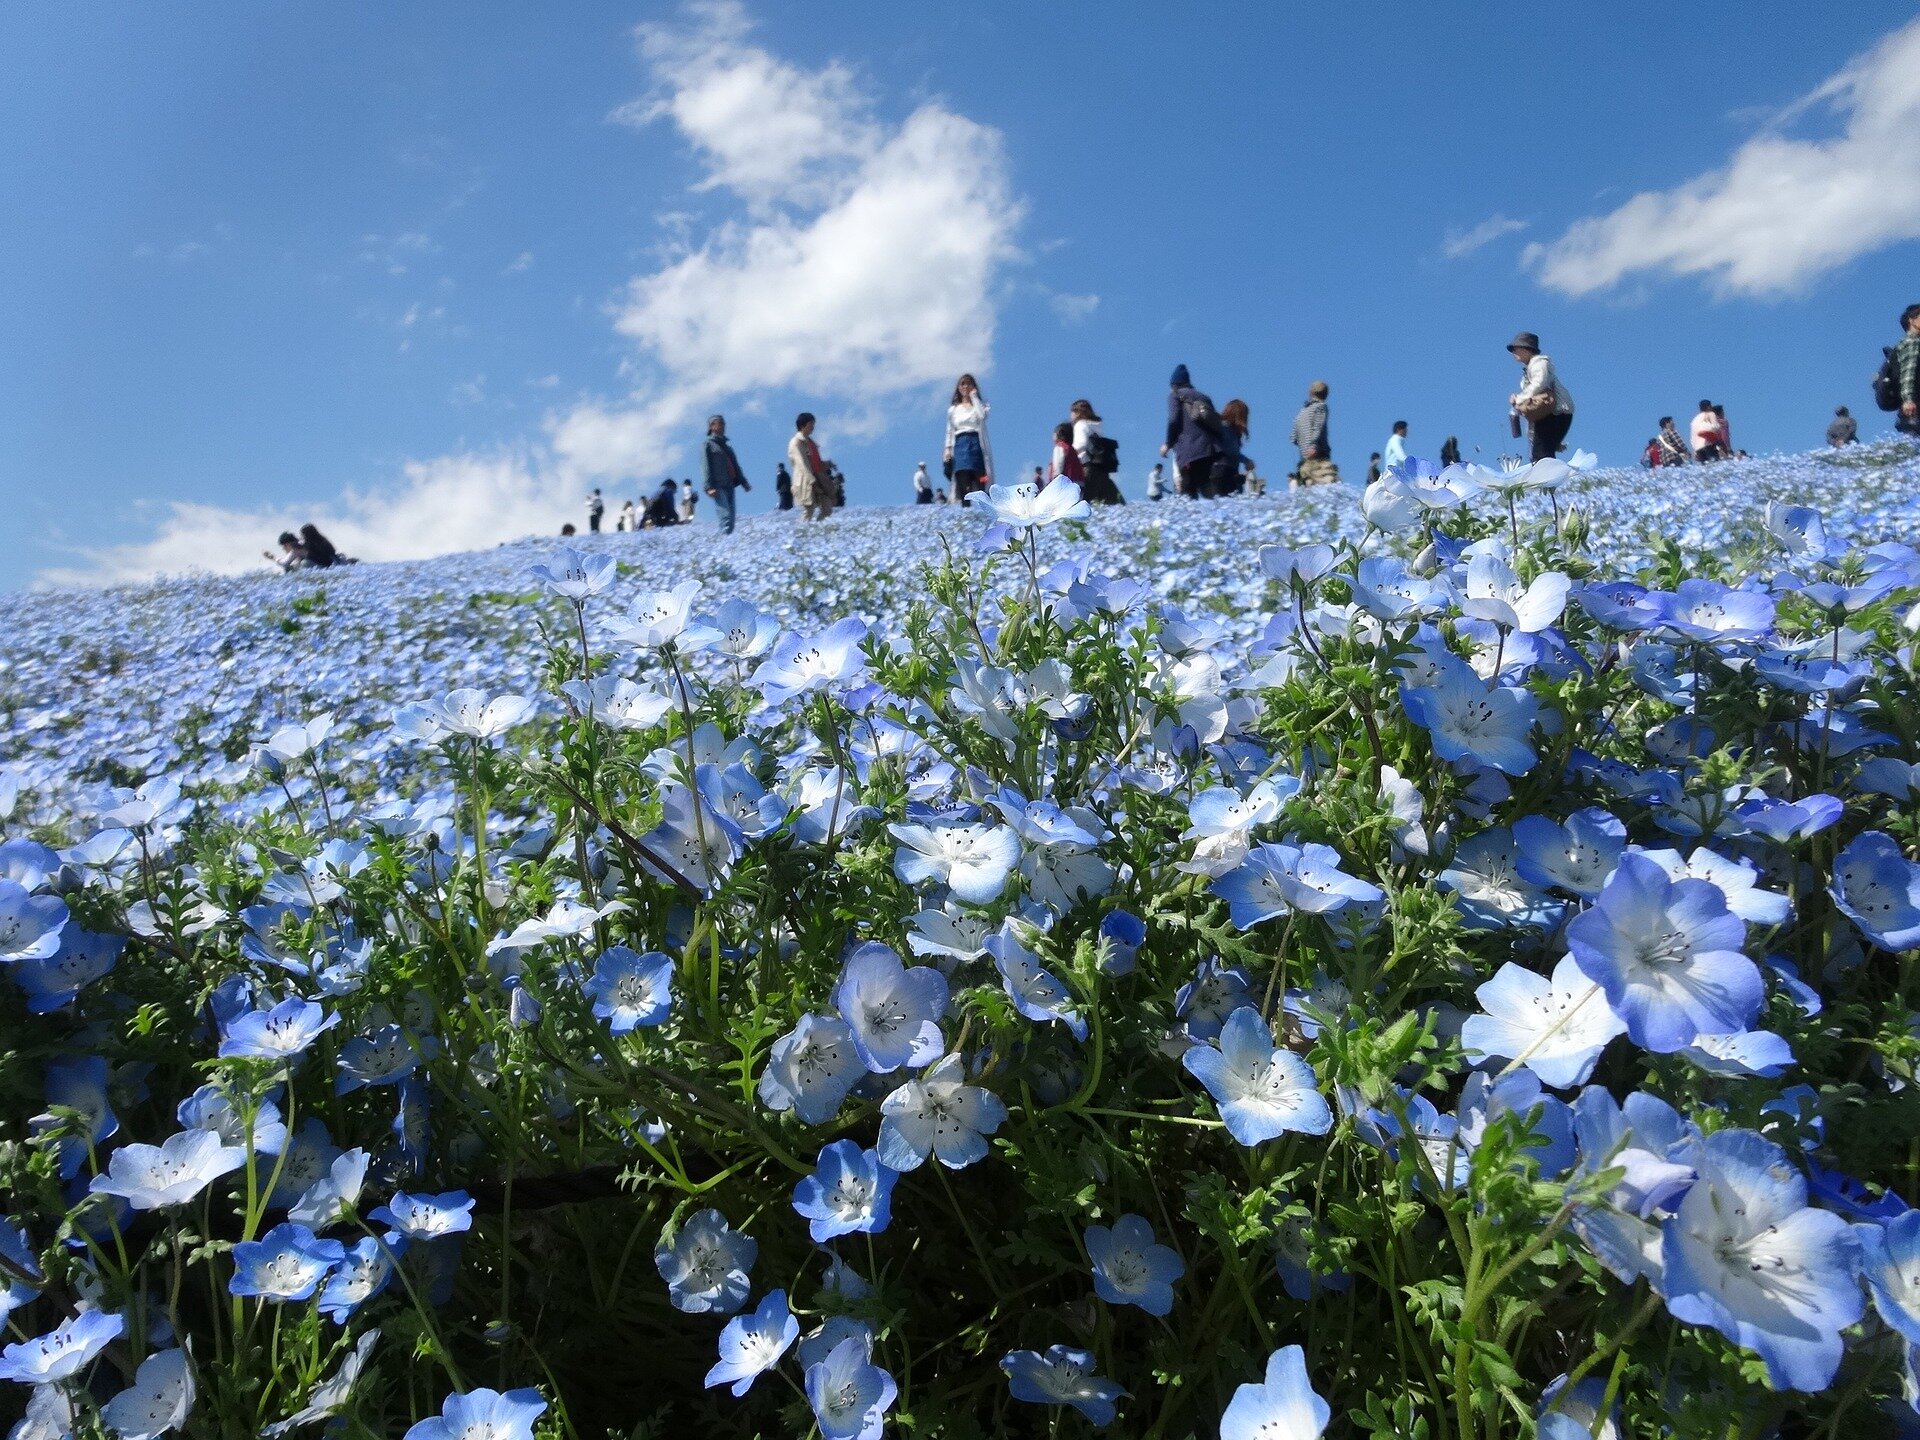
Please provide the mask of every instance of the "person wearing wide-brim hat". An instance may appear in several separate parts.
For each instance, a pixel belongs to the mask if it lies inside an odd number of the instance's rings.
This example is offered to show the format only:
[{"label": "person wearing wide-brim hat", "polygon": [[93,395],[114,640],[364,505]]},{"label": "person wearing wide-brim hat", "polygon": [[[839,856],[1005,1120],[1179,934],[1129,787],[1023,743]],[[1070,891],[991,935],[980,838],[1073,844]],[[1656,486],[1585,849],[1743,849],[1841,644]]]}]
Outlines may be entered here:
[{"label": "person wearing wide-brim hat", "polygon": [[1574,405],[1570,394],[1558,378],[1551,358],[1541,351],[1539,337],[1536,333],[1521,331],[1506,347],[1524,367],[1523,385],[1508,398],[1512,413],[1526,420],[1531,430],[1531,454],[1534,461],[1553,457],[1562,448],[1573,419]]}]

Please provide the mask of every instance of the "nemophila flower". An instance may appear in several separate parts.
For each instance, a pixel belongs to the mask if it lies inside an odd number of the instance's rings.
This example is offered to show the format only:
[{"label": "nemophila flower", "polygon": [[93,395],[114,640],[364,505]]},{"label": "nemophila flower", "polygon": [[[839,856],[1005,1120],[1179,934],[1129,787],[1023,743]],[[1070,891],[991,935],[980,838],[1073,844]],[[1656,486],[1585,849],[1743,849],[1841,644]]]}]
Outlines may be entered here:
[{"label": "nemophila flower", "polygon": [[1788,1040],[1772,1031],[1756,1030],[1724,1035],[1697,1035],[1693,1043],[1676,1052],[1706,1073],[1724,1076],[1773,1078],[1781,1074],[1795,1063]]},{"label": "nemophila flower", "polygon": [[1131,973],[1135,967],[1138,952],[1146,938],[1146,927],[1140,918],[1124,910],[1113,910],[1104,915],[1099,929],[1102,945],[1100,968],[1107,974],[1118,976]]},{"label": "nemophila flower", "polygon": [[53,956],[60,946],[61,934],[68,922],[69,912],[66,903],[57,896],[34,894],[15,880],[0,878],[0,962],[40,960]]},{"label": "nemophila flower", "polygon": [[774,1042],[756,1091],[761,1101],[775,1111],[792,1110],[804,1124],[821,1124],[833,1117],[855,1084],[869,1072],[849,1026],[839,1017],[805,1014],[793,1029]]},{"label": "nemophila flower", "polygon": [[1464,1084],[1457,1108],[1458,1139],[1470,1154],[1482,1145],[1489,1127],[1506,1116],[1517,1119],[1525,1136],[1525,1149],[1544,1179],[1556,1179],[1572,1167],[1576,1154],[1571,1110],[1565,1102],[1543,1092],[1541,1080],[1531,1071],[1522,1067],[1496,1078],[1483,1070],[1470,1075]]},{"label": "nemophila flower", "polygon": [[1399,1157],[1404,1143],[1410,1140],[1432,1174],[1431,1181],[1424,1171],[1417,1178],[1423,1191],[1436,1182],[1441,1191],[1455,1191],[1467,1184],[1470,1174],[1470,1152],[1459,1136],[1459,1121],[1452,1115],[1442,1114],[1426,1096],[1416,1095],[1401,1097],[1404,1116],[1392,1109],[1367,1110],[1362,1119],[1377,1129],[1389,1152]]},{"label": "nemophila flower", "polygon": [[336,1094],[344,1094],[363,1087],[395,1084],[414,1072],[428,1043],[424,1040],[415,1042],[398,1024],[388,1024],[348,1040],[341,1048],[336,1061],[340,1072],[336,1080]]},{"label": "nemophila flower", "polygon": [[666,954],[654,951],[639,954],[625,946],[614,946],[597,957],[592,975],[580,987],[591,1001],[594,1015],[608,1022],[613,1034],[625,1034],[638,1027],[660,1025],[671,1012],[674,963]]},{"label": "nemophila flower", "polygon": [[1314,1072],[1304,1059],[1274,1044],[1270,1028],[1251,1004],[1235,1010],[1222,1027],[1217,1047],[1197,1044],[1182,1053],[1182,1064],[1209,1092],[1230,1135],[1243,1146],[1252,1146],[1289,1132],[1324,1134],[1331,1126],[1331,1111],[1318,1090]]},{"label": "nemophila flower", "polygon": [[170,775],[158,775],[132,790],[116,790],[117,804],[102,814],[101,819],[107,824],[141,832],[159,832],[181,823],[193,812],[195,802],[183,796],[181,783]]},{"label": "nemophila flower", "polygon": [[1220,1440],[1313,1440],[1323,1433],[1331,1415],[1329,1404],[1313,1390],[1306,1371],[1304,1351],[1296,1344],[1273,1351],[1268,1360],[1263,1383],[1239,1385],[1220,1421]]},{"label": "nemophila flower", "polygon": [[910,1079],[886,1097],[881,1106],[882,1117],[876,1152],[879,1162],[897,1171],[915,1170],[931,1156],[950,1169],[960,1169],[987,1156],[986,1136],[995,1133],[1007,1118],[1006,1106],[991,1091],[965,1083],[963,1062],[958,1055],[949,1055],[920,1077]]},{"label": "nemophila flower", "polygon": [[1837,558],[1841,552],[1829,540],[1822,515],[1815,508],[1768,501],[1763,512],[1763,523],[1768,533],[1791,562],[1813,564],[1825,563]]},{"label": "nemophila flower", "polygon": [[[662,789],[662,821],[642,838],[642,843],[676,872],[703,891],[710,890],[717,881],[725,877],[740,854],[743,839],[737,826],[714,810],[698,790],[672,784]],[[649,858],[645,861],[647,869],[662,880],[674,880],[677,876],[662,869]]]},{"label": "nemophila flower", "polygon": [[744,1396],[761,1375],[774,1368],[799,1337],[799,1323],[790,1312],[785,1289],[771,1291],[752,1313],[733,1317],[722,1330],[718,1340],[719,1361],[705,1375],[705,1389],[727,1384],[736,1398]]},{"label": "nemophila flower", "polygon": [[860,1058],[873,1073],[887,1073],[903,1066],[916,1067],[930,1064],[943,1053],[945,1043],[938,1022],[947,1009],[949,994],[946,978],[933,967],[908,967],[884,944],[869,941],[860,945],[846,961],[834,991],[834,1005],[847,1025]]},{"label": "nemophila flower", "polygon": [[120,1196],[135,1210],[161,1209],[189,1202],[215,1180],[238,1169],[246,1162],[247,1150],[224,1143],[222,1137],[206,1130],[185,1130],[168,1138],[162,1145],[130,1144],[119,1147],[109,1158],[108,1174],[95,1176],[89,1187],[92,1192]]},{"label": "nemophila flower", "polygon": [[682,648],[695,651],[708,650],[736,661],[758,658],[770,648],[779,635],[780,627],[776,617],[744,599],[733,598],[725,601],[713,612],[696,617],[688,626],[681,641]]},{"label": "nemophila flower", "polygon": [[36,891],[48,887],[61,868],[61,856],[49,847],[26,837],[17,837],[0,842],[0,878],[13,881],[29,891]]},{"label": "nemophila flower", "polygon": [[932,881],[946,885],[955,897],[971,904],[985,904],[999,896],[1020,855],[1018,835],[1009,827],[972,824],[934,826],[896,823],[888,826],[889,833],[902,844],[894,858],[895,874],[910,886]]},{"label": "nemophila flower", "polygon": [[1572,582],[1566,574],[1551,571],[1538,575],[1530,585],[1523,585],[1505,555],[1483,550],[1470,556],[1459,602],[1463,614],[1489,621],[1506,629],[1535,634],[1556,623],[1562,611]]},{"label": "nemophila flower", "polygon": [[[92,1150],[119,1130],[119,1120],[112,1109],[107,1092],[109,1073],[106,1060],[98,1055],[51,1061],[45,1069],[44,1094],[50,1112],[56,1108],[74,1113],[58,1121],[62,1132],[57,1143],[59,1177],[69,1180],[85,1165]],[[36,1134],[50,1126],[35,1121]]]},{"label": "nemophila flower", "polygon": [[1858,1243],[1846,1221],[1832,1212],[1807,1207],[1807,1183],[1780,1147],[1750,1131],[1728,1130],[1706,1137],[1697,1150],[1698,1177],[1662,1230],[1666,1308],[1680,1321],[1710,1327],[1762,1358],[1773,1387],[1818,1391],[1830,1384],[1843,1354],[1841,1332],[1861,1318]]},{"label": "nemophila flower", "polygon": [[796,696],[853,680],[863,672],[867,663],[860,647],[868,635],[865,623],[851,616],[831,625],[812,637],[787,634],[776,643],[751,678],[769,705],[779,705]]},{"label": "nemophila flower", "polygon": [[1911,1210],[1880,1225],[1864,1224],[1854,1228],[1861,1249],[1862,1269],[1879,1316],[1910,1344],[1920,1345],[1920,1210]]},{"label": "nemophila flower", "polygon": [[1351,586],[1354,602],[1371,615],[1386,621],[1398,621],[1424,614],[1443,603],[1444,594],[1433,582],[1413,574],[1399,557],[1390,555],[1368,556],[1359,562]]},{"label": "nemophila flower", "polygon": [[948,696],[955,709],[974,718],[988,734],[1010,746],[1019,736],[1018,701],[1015,678],[1010,670],[961,657]]},{"label": "nemophila flower", "polygon": [[110,1399],[101,1409],[101,1421],[121,1440],[149,1440],[183,1426],[197,1397],[190,1361],[185,1349],[175,1348],[154,1353],[140,1363],[133,1384]]},{"label": "nemophila flower", "polygon": [[1241,862],[1250,847],[1252,830],[1277,820],[1284,802],[1298,792],[1301,783],[1292,777],[1276,778],[1257,783],[1243,796],[1238,790],[1220,786],[1200,793],[1190,802],[1188,811],[1190,823],[1180,838],[1194,843],[1193,860],[1180,863],[1180,869],[1217,876]]},{"label": "nemophila flower", "polygon": [[792,835],[799,843],[825,845],[864,827],[878,812],[875,807],[858,803],[857,793],[839,766],[829,768],[809,767],[794,775],[789,782],[787,795]]},{"label": "nemophila flower", "polygon": [[822,1147],[816,1171],[796,1184],[793,1203],[796,1211],[809,1221],[809,1233],[818,1244],[849,1233],[881,1233],[890,1222],[890,1198],[898,1173],[880,1163],[876,1154],[847,1139]]},{"label": "nemophila flower", "polygon": [[394,725],[401,733],[420,740],[435,741],[450,735],[479,740],[494,738],[524,721],[532,712],[536,703],[530,696],[510,694],[489,697],[485,691],[473,688],[458,688],[435,700],[404,706],[395,713]]},{"label": "nemophila flower", "polygon": [[36,1386],[57,1384],[75,1376],[94,1360],[107,1345],[124,1332],[125,1324],[122,1314],[87,1309],[61,1322],[55,1329],[40,1337],[7,1345],[0,1353],[0,1380]]},{"label": "nemophila flower", "polygon": [[288,1208],[316,1183],[329,1177],[333,1165],[344,1152],[333,1141],[325,1122],[311,1114],[290,1137],[285,1139],[278,1156],[255,1155],[255,1170],[262,1183],[270,1181],[269,1204]]},{"label": "nemophila flower", "polygon": [[751,1237],[733,1230],[718,1210],[704,1209],[688,1217],[670,1241],[663,1238],[655,1250],[656,1267],[669,1289],[669,1297],[675,1308],[688,1313],[732,1314],[743,1305],[750,1289],[749,1272],[757,1256],[757,1244]]},{"label": "nemophila flower", "polygon": [[1061,520],[1086,518],[1091,512],[1090,505],[1082,496],[1079,484],[1060,476],[1041,488],[1029,483],[1011,485],[995,485],[975,495],[974,504],[985,511],[991,519],[1015,528],[1034,528],[1048,526]]},{"label": "nemophila flower", "polygon": [[1060,843],[1031,843],[1020,860],[1019,869],[1026,881],[1028,894],[1032,900],[1055,911],[1064,912],[1083,902],[1102,896],[1112,887],[1115,871],[1091,846],[1072,842]]},{"label": "nemophila flower", "polygon": [[359,1307],[385,1290],[393,1280],[399,1248],[380,1237],[364,1236],[347,1248],[339,1265],[329,1277],[316,1302],[320,1312],[335,1323],[343,1325]]},{"label": "nemophila flower", "polygon": [[127,936],[94,934],[69,923],[61,930],[57,947],[51,956],[15,961],[6,967],[6,973],[26,995],[29,1013],[43,1014],[64,1008],[76,1000],[81,990],[110,974],[127,942]]},{"label": "nemophila flower", "polygon": [[1750,830],[1784,845],[1802,840],[1836,823],[1844,815],[1845,803],[1835,795],[1815,794],[1794,803],[1764,796],[1745,801],[1734,807],[1734,813]]},{"label": "nemophila flower", "polygon": [[1188,1036],[1198,1041],[1211,1041],[1218,1037],[1228,1017],[1252,1002],[1251,979],[1240,966],[1227,966],[1219,957],[1208,957],[1196,967],[1194,978],[1176,992],[1175,1013],[1183,1019]]},{"label": "nemophila flower", "polygon": [[260,1240],[236,1243],[232,1252],[234,1271],[227,1288],[234,1296],[255,1297],[275,1302],[302,1301],[311,1297],[333,1269],[345,1259],[345,1247],[338,1241],[318,1239],[308,1227],[285,1221],[269,1230]]},{"label": "nemophila flower", "polygon": [[912,918],[907,935],[909,948],[917,955],[943,957],[949,962],[941,967],[950,971],[954,963],[974,959],[986,953],[985,942],[995,931],[994,925],[984,915],[950,908],[918,911]]},{"label": "nemophila flower", "polygon": [[1043,1354],[1030,1350],[1012,1351],[1000,1360],[1000,1368],[1007,1374],[1011,1398],[1027,1403],[1072,1407],[1097,1428],[1110,1424],[1116,1415],[1114,1401],[1128,1394],[1120,1385],[1094,1373],[1097,1364],[1091,1353],[1056,1343]]},{"label": "nemophila flower", "polygon": [[697,787],[712,810],[734,826],[744,839],[759,839],[778,827],[786,818],[788,805],[777,793],[769,791],[747,765],[737,762],[725,766],[703,765],[697,768]]},{"label": "nemophila flower", "polygon": [[1530,692],[1502,686],[1488,686],[1466,664],[1445,667],[1431,685],[1406,690],[1402,699],[1408,718],[1428,732],[1435,753],[1448,763],[1468,763],[1516,776],[1528,774],[1539,759],[1529,741],[1538,712],[1538,703]]},{"label": "nemophila flower", "polygon": [[1835,859],[1829,891],[1836,905],[1871,942],[1883,949],[1896,952],[1920,948],[1920,867],[1907,859],[1895,839],[1881,831],[1866,831],[1854,839]]},{"label": "nemophila flower", "polygon": [[266,1426],[260,1431],[265,1440],[275,1440],[296,1430],[332,1417],[344,1409],[349,1401],[380,1334],[377,1328],[364,1331],[337,1371],[315,1386],[299,1409],[284,1419]]},{"label": "nemophila flower", "polygon": [[489,955],[532,948],[551,941],[576,937],[589,933],[599,921],[628,908],[623,901],[610,900],[597,907],[585,905],[573,899],[563,898],[554,903],[544,917],[533,917],[519,923],[512,932],[489,942],[487,949]]},{"label": "nemophila flower", "polygon": [[1727,858],[1706,847],[1699,847],[1683,860],[1677,851],[1667,849],[1634,851],[1659,864],[1673,880],[1692,878],[1707,881],[1720,889],[1731,912],[1750,924],[1769,926],[1783,923],[1791,912],[1788,896],[1760,887],[1759,872],[1748,862]]},{"label": "nemophila flower", "polygon": [[637,597],[624,617],[618,617],[606,623],[607,636],[614,643],[627,648],[649,650],[660,649],[677,642],[691,620],[691,608],[699,593],[699,585],[693,581],[685,581],[669,589],[650,591]]},{"label": "nemophila flower", "polygon": [[1673,594],[1663,599],[1660,630],[1671,638],[1706,644],[1758,640],[1770,632],[1774,622],[1774,601],[1758,591],[1732,589],[1714,580],[1691,579],[1680,582]]},{"label": "nemophila flower", "polygon": [[1427,507],[1416,498],[1396,472],[1390,471],[1379,479],[1368,485],[1362,493],[1360,504],[1361,513],[1369,526],[1390,534],[1404,534],[1416,529],[1425,523]]},{"label": "nemophila flower", "polygon": [[410,1194],[397,1191],[388,1202],[370,1211],[368,1220],[389,1226],[387,1240],[430,1241],[471,1229],[475,1201],[464,1191],[457,1190],[438,1194]]},{"label": "nemophila flower", "polygon": [[339,1222],[357,1204],[365,1180],[370,1158],[364,1149],[352,1148],[334,1157],[325,1175],[308,1185],[288,1211],[288,1220],[320,1230]]},{"label": "nemophila flower", "polygon": [[646,730],[659,723],[674,707],[673,698],[658,690],[606,672],[589,680],[570,680],[562,684],[561,690],[582,713],[610,729],[624,731]]},{"label": "nemophila flower", "polygon": [[1493,978],[1481,984],[1475,992],[1483,1012],[1466,1018],[1460,1035],[1466,1058],[1475,1061],[1498,1058],[1524,1063],[1544,1084],[1560,1089],[1584,1084],[1608,1042],[1625,1031],[1625,1025],[1610,1009],[1599,986],[1568,956],[1559,961],[1550,980],[1511,962],[1503,965]]},{"label": "nemophila flower", "polygon": [[441,1415],[417,1422],[406,1433],[403,1440],[533,1440],[535,1423],[548,1405],[535,1389],[521,1388],[502,1393],[482,1387],[469,1392],[450,1395],[443,1404]]},{"label": "nemophila flower", "polygon": [[1264,575],[1288,585],[1312,583],[1332,572],[1336,561],[1336,553],[1331,545],[1320,543],[1294,548],[1277,545],[1262,545],[1257,552],[1257,562]]},{"label": "nemophila flower", "polygon": [[897,1399],[898,1387],[891,1374],[871,1362],[868,1344],[857,1337],[850,1337],[838,1343],[825,1359],[807,1368],[804,1388],[824,1440],[880,1440],[885,1416]]},{"label": "nemophila flower", "polygon": [[329,1014],[318,1004],[294,996],[267,1010],[251,1010],[228,1023],[218,1051],[221,1058],[250,1058],[287,1062],[301,1056],[320,1034],[336,1025],[339,1019],[338,1014]]},{"label": "nemophila flower", "polygon": [[1253,847],[1239,867],[1213,880],[1211,889],[1228,901],[1232,922],[1241,930],[1276,916],[1296,911],[1312,914],[1330,914],[1356,902],[1370,904],[1385,898],[1379,887],[1340,870],[1341,856],[1330,847],[1310,842],[1302,844],[1263,844]]},{"label": "nemophila flower", "polygon": [[1542,1388],[1537,1418],[1539,1440],[1610,1440],[1622,1440],[1617,1403],[1602,1421],[1602,1414],[1609,1388],[1607,1380],[1592,1374],[1569,1389],[1564,1374]]},{"label": "nemophila flower", "polygon": [[1634,1043],[1657,1053],[1669,1053],[1691,1043],[1698,1034],[1723,1034],[1746,1030],[1757,1014],[1765,991],[1759,969],[1740,949],[1745,939],[1745,924],[1730,912],[1718,887],[1701,880],[1672,881],[1658,864],[1639,855],[1625,854],[1591,909],[1569,922],[1566,933],[1569,951],[1587,977],[1599,983]]},{"label": "nemophila flower", "polygon": [[586,552],[573,547],[560,547],[553,553],[552,558],[529,566],[527,573],[543,583],[549,592],[577,604],[607,589],[617,577],[618,561],[614,555],[604,552]]},{"label": "nemophila flower", "polygon": [[281,726],[269,737],[262,748],[271,759],[283,766],[292,765],[317,749],[333,731],[335,718],[332,712],[324,712],[305,721]]},{"label": "nemophila flower", "polygon": [[1544,928],[1554,923],[1564,907],[1528,881],[1521,873],[1521,850],[1514,832],[1502,826],[1480,832],[1457,846],[1450,864],[1437,876],[1437,884],[1455,894],[1456,906],[1469,930],[1498,930],[1510,927]]},{"label": "nemophila flower", "polygon": [[1020,1014],[1033,1021],[1061,1023],[1078,1041],[1085,1041],[1088,1031],[1088,1022],[1075,1004],[1070,989],[1041,965],[1039,958],[1020,943],[1009,922],[1000,932],[987,938],[985,948],[993,957],[1005,990]]},{"label": "nemophila flower", "polygon": [[1173,1305],[1173,1284],[1185,1274],[1186,1267],[1175,1249],[1156,1243],[1151,1225],[1143,1216],[1129,1213],[1119,1216],[1112,1226],[1087,1226],[1085,1244],[1091,1262],[1095,1292],[1102,1300],[1115,1305],[1133,1305],[1155,1316],[1167,1316]]},{"label": "nemophila flower", "polygon": [[1523,816],[1514,823],[1513,832],[1517,850],[1516,865],[1521,876],[1536,885],[1556,887],[1587,898],[1597,894],[1626,846],[1625,826],[1612,814],[1597,807],[1576,811],[1559,825],[1542,815]]},{"label": "nemophila flower", "polygon": [[0,1257],[9,1263],[7,1268],[0,1272],[0,1326],[5,1325],[10,1314],[40,1295],[39,1285],[45,1277],[27,1232],[15,1223],[0,1216]]},{"label": "nemophila flower", "polygon": [[1455,508],[1478,493],[1482,487],[1474,468],[1461,464],[1449,465],[1442,469],[1423,459],[1414,457],[1403,466],[1391,468],[1387,474],[1398,479],[1412,498],[1428,510],[1441,511]]}]

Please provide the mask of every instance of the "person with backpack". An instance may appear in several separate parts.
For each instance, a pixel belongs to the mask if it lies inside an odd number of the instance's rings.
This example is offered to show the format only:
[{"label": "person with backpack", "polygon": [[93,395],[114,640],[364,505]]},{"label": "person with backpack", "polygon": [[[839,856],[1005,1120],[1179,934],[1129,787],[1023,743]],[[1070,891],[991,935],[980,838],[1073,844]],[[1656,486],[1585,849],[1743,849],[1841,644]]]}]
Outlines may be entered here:
[{"label": "person with backpack", "polygon": [[300,533],[301,545],[308,566],[312,568],[331,568],[337,565],[355,563],[340,554],[332,542],[311,523],[301,525]]},{"label": "person with backpack", "polygon": [[1124,499],[1113,479],[1118,469],[1117,444],[1100,433],[1101,418],[1085,398],[1075,400],[1070,408],[1074,447],[1083,472],[1082,487],[1085,498],[1097,504],[1125,504]]},{"label": "person with backpack", "polygon": [[1222,453],[1222,421],[1210,397],[1193,387],[1187,365],[1177,365],[1171,375],[1165,441],[1159,450],[1162,456],[1172,455],[1178,476],[1176,490],[1188,498],[1197,498],[1209,484],[1216,458]]},{"label": "person with backpack", "polygon": [[962,374],[956,383],[947,415],[943,461],[952,481],[954,496],[962,506],[970,506],[970,495],[991,485],[993,469],[987,424],[989,409],[972,374]]},{"label": "person with backpack", "polygon": [[1679,434],[1673,416],[1660,417],[1657,438],[1660,454],[1657,464],[1666,467],[1686,464],[1689,457],[1687,441]]},{"label": "person with backpack", "polygon": [[1305,486],[1339,482],[1339,471],[1331,459],[1328,400],[1330,389],[1326,381],[1315,380],[1310,387],[1308,399],[1295,416],[1290,437],[1302,457],[1296,473],[1298,485]]},{"label": "person with backpack", "polygon": [[1523,385],[1509,397],[1510,413],[1527,424],[1531,432],[1531,458],[1534,462],[1554,457],[1563,446],[1574,416],[1574,404],[1570,394],[1560,380],[1550,357],[1541,351],[1539,337],[1534,332],[1519,332],[1506,348],[1523,367]]},{"label": "person with backpack", "polygon": [[1848,406],[1840,405],[1834,412],[1835,418],[1826,429],[1826,438],[1829,445],[1834,448],[1842,448],[1847,445],[1857,443],[1857,423],[1851,415]]},{"label": "person with backpack", "polygon": [[1901,433],[1920,436],[1920,302],[1906,306],[1900,317],[1903,336],[1898,345],[1885,352],[1885,362],[1875,384],[1876,398],[1882,409],[1896,412],[1895,427]]}]

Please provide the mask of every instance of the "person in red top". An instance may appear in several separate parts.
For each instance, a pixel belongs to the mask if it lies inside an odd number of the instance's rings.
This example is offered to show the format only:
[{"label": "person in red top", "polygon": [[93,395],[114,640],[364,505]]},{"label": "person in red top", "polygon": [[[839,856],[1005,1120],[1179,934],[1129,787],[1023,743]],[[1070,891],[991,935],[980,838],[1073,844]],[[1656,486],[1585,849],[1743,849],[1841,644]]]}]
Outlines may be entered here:
[{"label": "person in red top", "polygon": [[1047,483],[1063,476],[1077,484],[1083,483],[1084,469],[1073,443],[1073,425],[1064,422],[1056,426],[1050,467],[1046,477]]}]

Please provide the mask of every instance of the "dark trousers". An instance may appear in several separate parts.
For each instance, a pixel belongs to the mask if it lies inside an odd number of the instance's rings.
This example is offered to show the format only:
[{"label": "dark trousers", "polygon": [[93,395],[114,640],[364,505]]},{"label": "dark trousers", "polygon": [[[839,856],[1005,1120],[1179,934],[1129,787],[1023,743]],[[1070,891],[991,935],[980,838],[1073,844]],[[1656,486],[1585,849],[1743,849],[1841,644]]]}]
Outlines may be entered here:
[{"label": "dark trousers", "polygon": [[1532,459],[1536,461],[1554,457],[1562,446],[1570,428],[1573,418],[1572,413],[1556,414],[1543,415],[1534,422],[1532,428]]},{"label": "dark trousers", "polygon": [[1179,486],[1180,492],[1188,498],[1198,498],[1211,492],[1211,479],[1216,457],[1209,454],[1179,468],[1180,481]]},{"label": "dark trousers", "polygon": [[596,510],[589,512],[589,524],[591,532],[596,533],[600,532],[603,512]]},{"label": "dark trousers", "polygon": [[970,495],[986,489],[981,483],[980,473],[969,470],[961,470],[954,473],[952,491],[954,500],[963,506],[970,507]]}]

